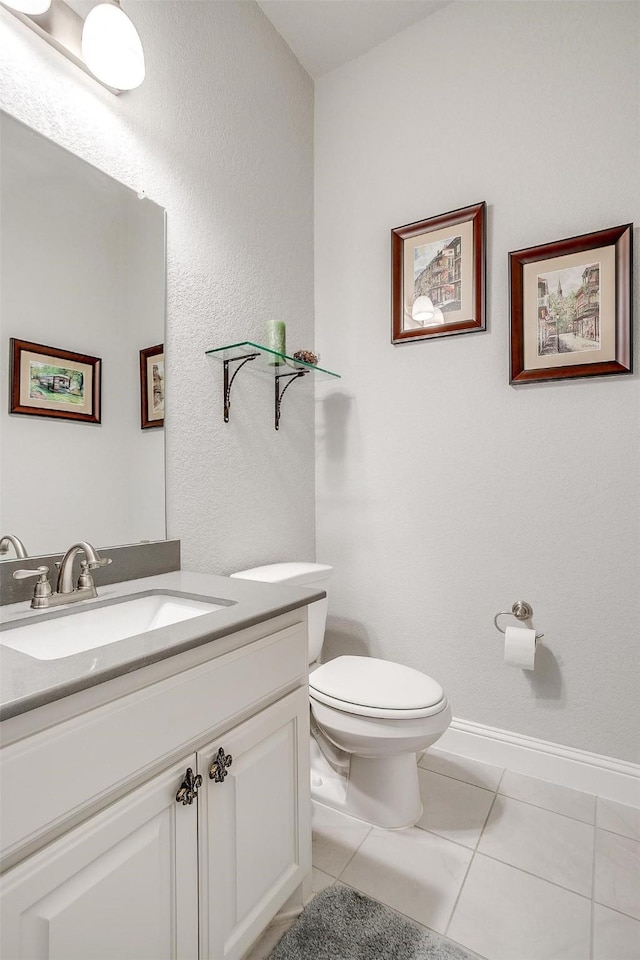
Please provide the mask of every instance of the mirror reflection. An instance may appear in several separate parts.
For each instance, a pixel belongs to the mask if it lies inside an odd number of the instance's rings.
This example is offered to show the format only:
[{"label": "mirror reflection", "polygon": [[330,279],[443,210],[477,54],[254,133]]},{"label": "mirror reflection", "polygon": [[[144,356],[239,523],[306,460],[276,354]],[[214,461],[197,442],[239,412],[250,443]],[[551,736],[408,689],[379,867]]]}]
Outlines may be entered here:
[{"label": "mirror reflection", "polygon": [[0,560],[63,551],[72,543],[83,539],[104,547],[165,538],[164,415],[165,210],[5,114],[0,113],[0,371],[8,387],[0,414]]}]

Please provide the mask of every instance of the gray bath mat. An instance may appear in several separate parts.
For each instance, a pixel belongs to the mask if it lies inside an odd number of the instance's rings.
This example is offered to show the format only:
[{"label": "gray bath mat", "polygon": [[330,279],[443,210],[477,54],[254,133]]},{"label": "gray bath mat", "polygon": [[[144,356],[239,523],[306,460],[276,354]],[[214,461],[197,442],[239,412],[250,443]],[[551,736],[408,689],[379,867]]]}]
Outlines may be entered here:
[{"label": "gray bath mat", "polygon": [[295,923],[279,941],[268,960],[474,960],[474,956],[452,942],[420,927],[391,909],[348,887],[334,885],[323,890],[311,900]]}]

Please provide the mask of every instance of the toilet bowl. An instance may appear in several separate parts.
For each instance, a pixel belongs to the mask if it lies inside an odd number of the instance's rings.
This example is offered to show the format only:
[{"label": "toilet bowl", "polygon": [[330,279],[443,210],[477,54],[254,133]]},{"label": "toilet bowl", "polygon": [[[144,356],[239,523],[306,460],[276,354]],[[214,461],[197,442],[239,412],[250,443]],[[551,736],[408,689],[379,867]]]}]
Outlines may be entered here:
[{"label": "toilet bowl", "polygon": [[[357,656],[341,656],[322,665],[315,665],[322,649],[327,609],[327,598],[309,604],[309,689],[312,718],[312,797],[320,801],[373,824],[391,829],[411,826],[419,820],[423,811],[418,782],[417,754],[432,744],[445,732],[451,721],[451,709],[440,685],[430,677],[412,668],[386,660]],[[308,563],[279,563],[239,572],[232,577],[291,585],[316,586],[325,590],[332,571],[328,565]]]}]

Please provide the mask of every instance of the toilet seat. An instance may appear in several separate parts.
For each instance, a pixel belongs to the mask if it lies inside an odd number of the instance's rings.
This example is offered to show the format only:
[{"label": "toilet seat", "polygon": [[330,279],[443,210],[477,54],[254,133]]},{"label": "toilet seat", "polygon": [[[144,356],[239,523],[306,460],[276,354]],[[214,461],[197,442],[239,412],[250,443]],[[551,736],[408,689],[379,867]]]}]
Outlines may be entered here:
[{"label": "toilet seat", "polygon": [[413,719],[432,716],[447,708],[448,702],[440,685],[426,674],[395,662],[366,657],[344,656],[331,661],[314,670],[309,679],[309,692],[312,699],[347,713],[374,718],[403,719]]}]

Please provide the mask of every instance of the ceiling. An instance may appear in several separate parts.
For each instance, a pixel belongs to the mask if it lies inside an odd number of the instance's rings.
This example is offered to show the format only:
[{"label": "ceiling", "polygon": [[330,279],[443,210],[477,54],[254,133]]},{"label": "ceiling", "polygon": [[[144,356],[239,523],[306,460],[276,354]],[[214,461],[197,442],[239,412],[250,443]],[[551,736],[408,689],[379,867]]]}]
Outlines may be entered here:
[{"label": "ceiling", "polygon": [[258,4],[291,49],[307,72],[315,79],[370,50],[382,42],[448,4],[452,0],[257,0]]}]

